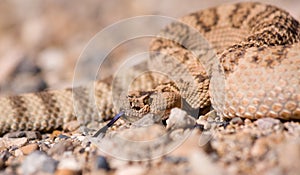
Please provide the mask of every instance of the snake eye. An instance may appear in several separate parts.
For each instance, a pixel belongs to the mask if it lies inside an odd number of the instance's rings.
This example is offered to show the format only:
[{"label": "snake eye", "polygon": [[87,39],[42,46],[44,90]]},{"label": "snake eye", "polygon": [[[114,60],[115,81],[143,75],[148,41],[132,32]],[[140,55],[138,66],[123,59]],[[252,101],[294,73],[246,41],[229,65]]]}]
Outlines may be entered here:
[{"label": "snake eye", "polygon": [[143,101],[144,104],[148,104],[149,102],[149,98],[144,98]]},{"label": "snake eye", "polygon": [[153,98],[151,97],[147,98],[144,98],[143,101],[144,105],[151,105],[153,101]]},{"label": "snake eye", "polygon": [[153,101],[153,98],[151,97],[149,97],[148,102],[149,105],[151,105]]}]

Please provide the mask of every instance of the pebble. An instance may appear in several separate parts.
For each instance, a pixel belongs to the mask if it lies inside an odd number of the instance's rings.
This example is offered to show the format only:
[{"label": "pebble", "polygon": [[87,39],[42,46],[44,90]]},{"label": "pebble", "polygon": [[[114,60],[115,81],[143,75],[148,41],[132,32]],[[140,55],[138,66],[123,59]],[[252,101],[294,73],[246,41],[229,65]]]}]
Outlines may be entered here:
[{"label": "pebble", "polygon": [[44,69],[44,70],[49,71],[53,71],[62,70],[64,65],[65,57],[64,51],[58,48],[49,48],[44,50],[43,50],[38,57],[38,65]]},{"label": "pebble", "polygon": [[19,73],[30,72],[34,74],[40,73],[41,71],[41,70],[32,60],[28,59],[23,59],[18,65],[15,70],[15,73]]},{"label": "pebble", "polygon": [[262,130],[271,129],[276,125],[280,124],[281,123],[280,120],[272,118],[263,118],[259,119],[254,122],[258,127],[258,128]]},{"label": "pebble", "polygon": [[244,121],[245,125],[249,125],[253,123],[252,122],[250,119],[245,119]]},{"label": "pebble", "polygon": [[60,154],[60,155],[69,150],[73,150],[74,147],[71,140],[63,140],[65,141],[61,141],[55,144],[50,148],[48,152],[50,155],[59,154]]},{"label": "pebble", "polygon": [[34,151],[34,152],[28,155],[23,162],[21,166],[21,168],[22,174],[27,175],[43,173],[54,173],[57,166],[57,162],[46,154],[46,153],[39,151]]},{"label": "pebble", "polygon": [[1,139],[2,143],[6,146],[4,147],[8,147],[6,148],[14,146],[16,147],[20,147],[25,145],[28,141],[28,139],[24,137],[22,138],[5,138]]},{"label": "pebble", "polygon": [[50,138],[54,139],[60,135],[61,133],[62,135],[62,131],[56,130],[55,130],[51,133]]},{"label": "pebble", "polygon": [[188,162],[188,161],[186,157],[178,156],[166,156],[164,159],[165,161],[175,164],[183,163]]},{"label": "pebble", "polygon": [[169,118],[166,122],[167,124],[166,128],[169,129],[173,129],[171,130],[182,128],[194,128],[194,127],[196,124],[196,119],[190,116],[184,111],[178,108],[173,108],[171,111]]},{"label": "pebble", "polygon": [[27,155],[38,149],[40,147],[35,143],[31,144],[29,144],[20,148],[20,149],[23,153],[23,154]]},{"label": "pebble", "polygon": [[70,155],[72,156],[70,156],[67,158],[62,158],[59,163],[58,166],[58,170],[69,170],[73,172],[79,172],[81,170],[81,166],[77,160],[76,162],[76,158],[75,160],[74,156]]},{"label": "pebble", "polygon": [[98,156],[96,159],[95,164],[95,168],[98,169],[103,169],[107,171],[109,171],[111,169],[109,164],[107,160],[104,156]]},{"label": "pebble", "polygon": [[13,132],[5,134],[4,137],[5,138],[18,138],[25,137],[29,140],[41,139],[41,135],[40,132],[34,131],[16,131],[18,132]]},{"label": "pebble", "polygon": [[146,173],[146,168],[140,167],[142,166],[129,166],[123,169],[120,169],[115,172],[115,175],[142,175]]},{"label": "pebble", "polygon": [[264,138],[260,138],[256,140],[251,150],[251,155],[254,157],[258,157],[258,158],[263,156],[263,155],[267,153],[268,149],[268,144],[267,146],[266,139]]},{"label": "pebble", "polygon": [[[27,73],[23,73],[16,75],[18,76],[14,76],[14,78],[11,82],[11,87],[14,91],[14,92],[19,94],[22,93],[35,92],[44,90],[49,87],[48,86],[47,84],[41,76],[38,76],[32,73],[29,73],[25,72]],[[21,84],[22,86],[19,85]],[[24,81],[25,80],[27,81]]]},{"label": "pebble", "polygon": [[289,133],[290,134],[291,134],[297,137],[300,137],[300,123],[294,122],[288,122],[284,123],[285,130],[286,129],[287,129]]},{"label": "pebble", "polygon": [[68,136],[63,134],[59,134],[58,137],[60,139],[67,139],[71,137]]},{"label": "pebble", "polygon": [[213,121],[217,118],[217,114],[216,111],[212,110],[210,111],[204,115],[199,116],[199,118],[200,120]]},{"label": "pebble", "polygon": [[1,151],[0,154],[0,169],[6,168],[5,167],[5,163],[8,159],[8,158],[12,156],[12,155],[9,151],[5,150],[3,151]]},{"label": "pebble", "polygon": [[45,21],[41,18],[37,16],[36,18],[31,18],[30,20],[26,20],[21,27],[21,38],[23,42],[27,45],[31,46],[38,47],[41,42],[42,44],[45,39],[45,34],[48,32],[47,29]]},{"label": "pebble", "polygon": [[25,134],[26,132],[26,137],[30,140],[41,139],[42,137],[40,132],[34,131],[26,131]]},{"label": "pebble", "polygon": [[76,139],[81,142],[82,142],[87,138],[85,136],[79,135],[74,135],[76,136],[71,136],[72,139]]},{"label": "pebble", "polygon": [[24,154],[20,149],[16,149],[14,152],[14,156],[17,157],[23,156]]},{"label": "pebble", "polygon": [[9,157],[12,155],[8,150],[3,150],[5,151],[0,152],[0,158],[1,160],[6,161],[8,158]]},{"label": "pebble", "polygon": [[234,118],[230,120],[230,124],[235,124],[242,125],[244,123],[243,120],[239,117],[234,117]]},{"label": "pebble", "polygon": [[55,173],[55,175],[79,175],[83,173],[80,173],[80,172],[68,169],[58,169]]},{"label": "pebble", "polygon": [[197,124],[203,127],[203,130],[207,130],[211,129],[211,125],[208,121],[200,119],[199,119],[195,122],[197,122]]}]

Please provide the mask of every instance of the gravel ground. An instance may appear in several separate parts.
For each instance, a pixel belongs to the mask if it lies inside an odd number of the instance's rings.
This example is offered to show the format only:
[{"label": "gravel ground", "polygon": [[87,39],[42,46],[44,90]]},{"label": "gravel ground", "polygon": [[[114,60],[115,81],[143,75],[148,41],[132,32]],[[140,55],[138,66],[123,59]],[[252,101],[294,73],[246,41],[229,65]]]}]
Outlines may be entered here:
[{"label": "gravel ground", "polygon": [[99,173],[106,174],[193,174],[267,174],[298,174],[300,170],[298,163],[300,159],[300,122],[283,122],[277,119],[265,118],[253,121],[236,118],[222,123],[216,118],[199,118],[197,121],[179,109],[173,109],[166,128],[158,124],[154,124],[143,127],[136,125],[126,128],[113,129],[107,132],[104,138],[92,138],[76,132],[69,132],[55,131],[50,134],[42,134],[38,132],[21,132],[9,133],[0,139],[0,167],[3,174],[95,174]]},{"label": "gravel ground", "polygon": [[[300,174],[300,121],[283,121],[275,119],[267,118],[252,121],[247,119],[235,118],[229,121],[222,121],[217,117],[211,116],[207,117],[203,116],[196,120],[190,117],[178,109],[173,109],[166,128],[154,123],[146,127],[140,127],[142,123],[150,121],[141,121],[135,125],[122,127],[124,121],[119,121],[102,139],[96,140],[84,135],[78,130],[68,132],[57,130],[50,133],[42,133],[29,131],[9,133],[0,138],[0,174],[94,174],[202,174],[273,174],[277,175],[286,174]],[[71,1],[48,0],[42,2],[35,0],[13,0],[0,2],[0,83],[1,95],[7,95],[38,91],[46,89],[56,89],[71,86],[76,62],[87,43],[96,33],[109,25],[125,18],[151,14],[177,17],[199,9],[234,1],[217,0],[213,1],[202,1],[192,0],[187,3],[177,0],[167,0],[163,2],[156,0],[136,0],[132,1],[122,0],[105,1],[87,0],[84,4],[79,0]],[[115,73],[123,58],[137,52],[131,48],[147,47],[147,41],[142,39],[119,46],[109,55],[102,72],[103,76]],[[281,0],[273,1],[265,1],[286,9],[296,17],[300,19],[299,2],[295,0],[285,1]],[[155,140],[149,144],[133,144],[138,141]],[[88,72],[93,63],[87,63],[85,71]],[[143,30],[149,26],[138,26]],[[114,138],[115,135],[125,139]],[[75,123],[70,123],[71,128]]]}]

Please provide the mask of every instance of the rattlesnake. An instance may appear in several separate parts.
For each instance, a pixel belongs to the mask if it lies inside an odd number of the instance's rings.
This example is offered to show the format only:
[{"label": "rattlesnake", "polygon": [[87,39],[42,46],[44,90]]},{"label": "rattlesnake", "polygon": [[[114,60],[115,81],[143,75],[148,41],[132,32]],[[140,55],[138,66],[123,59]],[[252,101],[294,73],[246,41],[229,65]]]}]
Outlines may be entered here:
[{"label": "rattlesnake", "polygon": [[[96,81],[93,86],[80,87],[55,91],[48,91],[0,98],[0,112],[2,116],[0,120],[0,134],[18,130],[32,130],[49,131],[63,126],[68,122],[77,119],[85,124],[90,121],[101,122],[109,119],[117,113],[119,109],[125,110],[128,117],[139,117],[149,112],[155,113],[162,111],[162,104],[166,105],[167,111],[173,107],[182,106],[182,96],[188,107],[203,110],[211,105],[221,117],[230,118],[237,116],[244,118],[256,119],[263,117],[270,117],[284,119],[300,119],[300,94],[299,90],[300,64],[299,50],[300,30],[299,23],[288,13],[274,6],[249,2],[218,6],[190,14],[179,19],[182,22],[197,30],[210,44],[216,54],[212,64],[193,53],[187,48],[177,43],[186,41],[186,36],[191,30],[181,23],[173,23],[166,27],[160,36],[152,41],[150,48],[152,52],[149,65],[160,65],[165,63],[175,65],[183,65],[196,86],[190,88],[188,83],[182,81],[179,85],[172,83],[162,84],[152,90],[130,92],[125,101],[121,100],[121,108],[115,109],[112,100],[112,84],[109,80]],[[175,35],[178,40],[172,41],[161,36]],[[168,71],[175,71],[170,73],[174,75],[182,70],[171,67]],[[153,78],[146,79],[139,83],[154,81]],[[94,92],[95,98],[91,98],[90,92]],[[82,107],[73,109],[73,105]],[[184,81],[183,77],[176,80]],[[95,87],[94,91],[89,90]]]}]

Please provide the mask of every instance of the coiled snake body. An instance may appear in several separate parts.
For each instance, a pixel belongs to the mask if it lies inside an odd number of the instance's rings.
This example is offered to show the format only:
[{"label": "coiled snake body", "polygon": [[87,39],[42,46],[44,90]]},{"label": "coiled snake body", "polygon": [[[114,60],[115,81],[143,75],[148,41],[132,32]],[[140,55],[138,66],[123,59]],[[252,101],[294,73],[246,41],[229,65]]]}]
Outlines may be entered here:
[{"label": "coiled snake body", "polygon": [[[162,65],[171,75],[188,73],[194,86],[190,89],[190,84],[183,81],[177,84],[162,84],[150,91],[136,91],[129,94],[122,108],[126,110],[128,116],[140,116],[150,112],[156,113],[162,109],[162,100],[167,110],[173,107],[182,105],[179,99],[183,97],[190,107],[203,109],[212,104],[214,108],[221,117],[231,118],[237,116],[244,118],[256,119],[263,117],[268,117],[284,119],[300,119],[300,56],[299,51],[300,29],[299,22],[286,12],[274,6],[250,2],[219,6],[190,14],[179,19],[182,23],[172,23],[164,29],[161,36],[166,36],[170,35],[177,36],[178,40],[173,41],[167,38],[159,37],[152,41],[150,48],[153,52],[149,65]],[[0,134],[17,130],[32,130],[49,131],[63,126],[66,122],[78,119],[83,122],[92,121],[101,121],[109,119],[117,112],[112,102],[112,84],[107,81],[99,81],[94,83],[96,107],[94,101],[90,99],[90,86],[58,91],[48,91],[0,98]],[[190,32],[183,23],[192,27],[206,39],[216,54],[213,61],[218,64],[209,68],[209,63],[179,43],[186,40],[185,36]],[[73,105],[84,106],[74,110]],[[184,70],[175,66],[184,65]],[[148,83],[154,79],[143,79]]]}]

